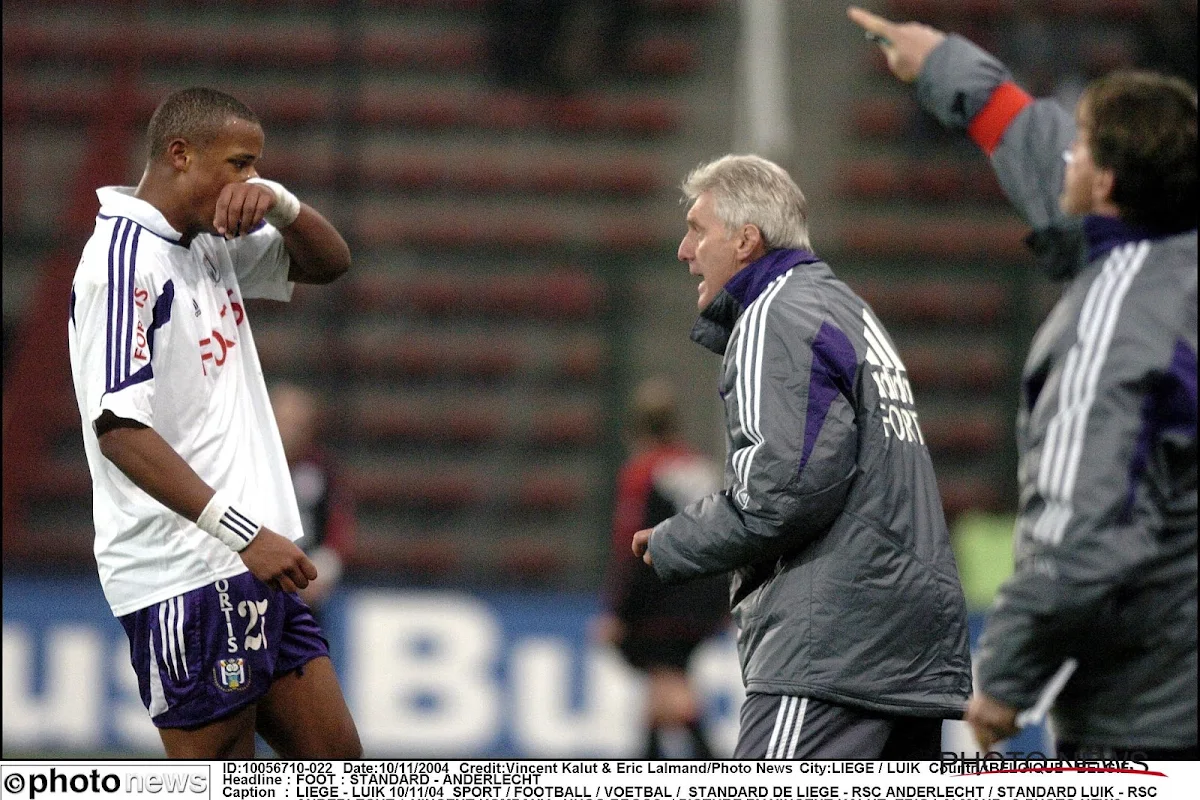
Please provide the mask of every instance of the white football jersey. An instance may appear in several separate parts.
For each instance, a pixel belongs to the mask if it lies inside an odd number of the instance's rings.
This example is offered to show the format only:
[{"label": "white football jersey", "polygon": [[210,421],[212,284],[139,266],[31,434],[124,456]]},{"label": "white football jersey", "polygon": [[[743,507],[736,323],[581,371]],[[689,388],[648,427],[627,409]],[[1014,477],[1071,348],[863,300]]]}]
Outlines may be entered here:
[{"label": "white football jersey", "polygon": [[73,281],[68,332],[72,372],[93,488],[94,549],[103,590],[116,617],[247,570],[238,554],[140,489],[101,453],[93,425],[103,411],[150,426],[213,488],[227,492],[236,506],[256,521],[295,541],[302,533],[296,499],[242,297],[290,300],[293,286],[287,279],[290,262],[279,231],[265,223],[253,233],[231,241],[201,233],[186,247],[158,209],[134,196],[132,187],[108,187],[97,190],[101,205],[94,233],[86,245]]}]

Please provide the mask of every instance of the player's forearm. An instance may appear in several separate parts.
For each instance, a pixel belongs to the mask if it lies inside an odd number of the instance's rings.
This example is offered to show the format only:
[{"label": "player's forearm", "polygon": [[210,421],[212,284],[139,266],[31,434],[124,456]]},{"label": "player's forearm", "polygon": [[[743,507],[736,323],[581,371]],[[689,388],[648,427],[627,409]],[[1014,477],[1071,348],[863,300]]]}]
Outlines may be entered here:
[{"label": "player's forearm", "polygon": [[325,284],[337,279],[350,269],[351,255],[348,246],[336,228],[318,212],[309,206],[303,204],[296,220],[282,230],[285,245],[292,262],[289,280],[305,283]]},{"label": "player's forearm", "polygon": [[133,483],[166,507],[192,521],[196,521],[215,493],[158,433],[147,427],[116,427],[104,433],[99,439],[102,454],[116,465]]}]

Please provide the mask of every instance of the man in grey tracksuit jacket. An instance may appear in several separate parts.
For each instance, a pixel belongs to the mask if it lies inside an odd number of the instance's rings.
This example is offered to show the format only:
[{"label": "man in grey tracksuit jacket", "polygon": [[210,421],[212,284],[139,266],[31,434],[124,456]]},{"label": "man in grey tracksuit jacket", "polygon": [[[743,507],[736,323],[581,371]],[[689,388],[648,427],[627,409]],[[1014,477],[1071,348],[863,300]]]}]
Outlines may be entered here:
[{"label": "man in grey tracksuit jacket", "polygon": [[1030,708],[1059,666],[1071,660],[1078,666],[1051,710],[1061,756],[1197,757],[1197,383],[1196,89],[1152,74],[1109,76],[1087,89],[1076,117],[1052,101],[1035,101],[1014,84],[1005,66],[966,40],[915,24],[898,25],[852,10],[854,21],[881,37],[893,71],[903,79],[915,79],[919,103],[948,127],[966,130],[989,156],[1008,197],[1034,230],[1029,240],[1045,270],[1066,282],[1061,299],[1038,331],[1024,366],[1018,424],[1021,497],[1016,533],[1016,572],[998,593],[978,654],[978,687],[967,717],[985,745],[1015,732],[1015,710]]},{"label": "man in grey tracksuit jacket", "polygon": [[[724,357],[719,389],[725,408],[727,455],[725,488],[639,535],[660,578],[671,582],[732,570],[731,603],[747,697],[736,756],[754,758],[939,757],[941,719],[961,717],[971,684],[965,603],[948,537],[942,506],[909,379],[897,349],[872,310],[805,246],[772,248],[780,239],[754,210],[742,217],[729,209],[705,231],[703,213],[722,204],[720,184],[695,196],[680,256],[701,276],[702,311],[691,338]],[[744,230],[756,237],[763,226],[761,246],[746,249],[719,293],[704,266],[706,239]],[[740,169],[769,171],[804,201],[785,171],[757,157],[728,156],[693,173]]]}]

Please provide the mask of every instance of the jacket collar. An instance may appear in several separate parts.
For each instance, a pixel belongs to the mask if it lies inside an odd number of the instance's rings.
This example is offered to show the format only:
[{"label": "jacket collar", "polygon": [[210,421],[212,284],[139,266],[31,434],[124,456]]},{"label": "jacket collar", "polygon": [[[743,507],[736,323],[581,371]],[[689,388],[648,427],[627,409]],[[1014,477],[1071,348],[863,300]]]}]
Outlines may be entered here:
[{"label": "jacket collar", "polygon": [[1159,239],[1172,234],[1170,232],[1154,230],[1150,228],[1125,221],[1119,218],[1092,214],[1084,217],[1083,228],[1088,254],[1088,263],[1092,263],[1105,256],[1117,246],[1137,241]]},{"label": "jacket collar", "polygon": [[111,186],[97,189],[96,193],[101,205],[100,214],[102,218],[120,217],[129,219],[158,236],[174,244],[181,244],[182,234],[171,226],[160,211],[149,203],[134,196],[135,188]]},{"label": "jacket collar", "polygon": [[770,252],[745,267],[733,276],[708,306],[702,310],[690,334],[693,340],[715,353],[723,355],[735,323],[745,309],[758,298],[771,282],[788,270],[800,265],[815,263],[821,260],[812,252],[805,249],[778,249]]}]

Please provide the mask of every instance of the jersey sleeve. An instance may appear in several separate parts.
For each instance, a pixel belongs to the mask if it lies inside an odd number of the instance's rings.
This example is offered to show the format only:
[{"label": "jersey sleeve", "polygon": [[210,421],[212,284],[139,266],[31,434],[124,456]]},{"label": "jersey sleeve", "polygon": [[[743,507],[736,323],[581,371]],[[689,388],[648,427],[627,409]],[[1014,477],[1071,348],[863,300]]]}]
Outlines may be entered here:
[{"label": "jersey sleeve", "polygon": [[170,320],[174,298],[174,286],[171,280],[160,283],[153,272],[130,257],[112,256],[106,269],[92,272],[90,277],[78,277],[72,288],[71,323],[74,327],[79,359],[77,378],[83,381],[88,422],[94,423],[104,411],[153,427],[155,386],[156,338]]},{"label": "jersey sleeve", "polygon": [[260,298],[283,301],[290,301],[295,284],[287,279],[291,263],[281,232],[265,221],[252,233],[229,241],[230,254],[243,298]]},{"label": "jersey sleeve", "polygon": [[1149,461],[1172,436],[1179,436],[1194,465],[1196,420],[1195,278],[1148,293],[1136,278],[1126,297],[1120,279],[1136,271],[1150,246],[1144,242],[1116,255],[1094,286],[1095,301],[1079,320],[1079,337],[1059,378],[1062,404],[1050,422],[1041,457],[1036,491],[1043,504],[1041,514],[1023,520],[1016,572],[1001,589],[981,642],[978,677],[985,692],[1018,708],[1030,707],[1040,686],[1065,656],[1095,651],[1096,642],[1079,642],[1078,632],[1094,630],[1089,620],[1112,618],[1123,587],[1132,586],[1171,550],[1171,526],[1163,519],[1162,500],[1143,478]]},{"label": "jersey sleeve", "polygon": [[1034,229],[1028,241],[1046,271],[1053,276],[1069,274],[1080,269],[1084,252],[1080,219],[1063,214],[1058,203],[1065,177],[1063,154],[1074,138],[1076,127],[1071,113],[1054,100],[1033,98],[1014,82],[1009,70],[990,54],[958,35],[949,35],[928,57],[917,82],[918,103],[947,128],[964,131],[989,157],[1000,185],[1018,213]]},{"label": "jersey sleeve", "polygon": [[724,572],[797,549],[829,529],[842,510],[856,471],[858,432],[852,398],[853,375],[846,375],[845,355],[854,351],[844,334],[830,324],[774,309],[764,309],[761,316],[752,315],[738,340],[729,344],[736,349],[738,422],[745,435],[730,455],[734,482],[727,490],[704,498],[657,526],[649,544],[654,565],[663,580],[679,580]]}]

